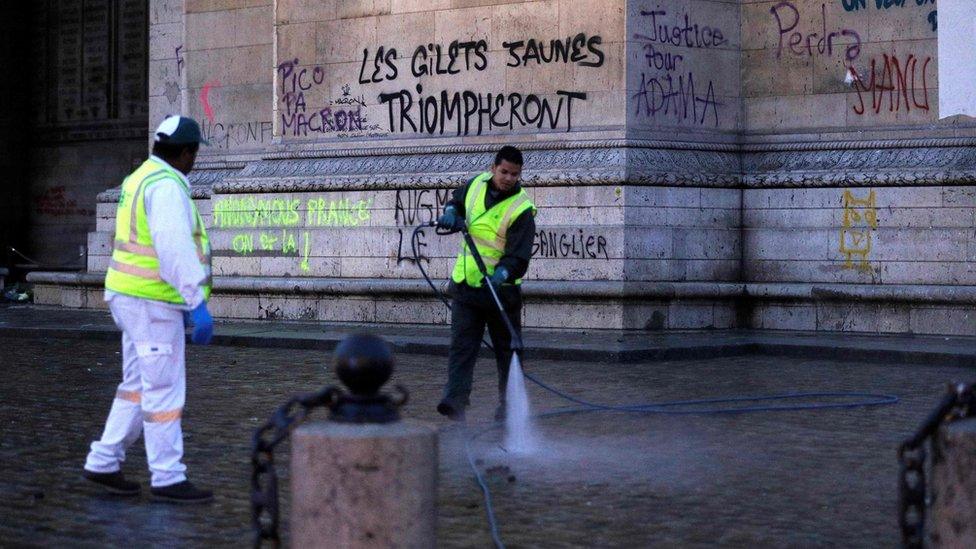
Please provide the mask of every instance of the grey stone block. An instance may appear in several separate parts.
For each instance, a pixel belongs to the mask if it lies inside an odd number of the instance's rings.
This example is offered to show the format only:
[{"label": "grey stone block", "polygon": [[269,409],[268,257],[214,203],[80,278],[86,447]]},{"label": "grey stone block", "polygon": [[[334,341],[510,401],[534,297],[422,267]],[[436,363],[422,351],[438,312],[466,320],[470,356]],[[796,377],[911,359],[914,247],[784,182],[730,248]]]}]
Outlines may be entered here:
[{"label": "grey stone block", "polygon": [[976,315],[971,308],[966,308],[946,306],[915,307],[911,312],[910,327],[912,333],[925,334],[966,335],[976,335]]},{"label": "grey stone block", "polygon": [[753,228],[743,231],[743,248],[746,262],[775,259],[786,260],[826,260],[837,255],[832,251],[837,245],[839,231],[819,229],[792,229]]},{"label": "grey stone block", "polygon": [[35,284],[33,289],[34,293],[34,303],[40,305],[51,305],[62,306],[62,293],[67,289],[59,285]]},{"label": "grey stone block", "polygon": [[349,297],[340,297],[329,299],[318,299],[318,310],[317,317],[320,321],[329,322],[377,322],[377,301],[365,297],[361,298]]},{"label": "grey stone block", "polygon": [[699,329],[714,326],[713,307],[711,304],[694,304],[682,302],[673,302],[669,305],[668,324],[668,329]]},{"label": "grey stone block", "polygon": [[598,303],[588,302],[580,302],[568,300],[560,302],[538,300],[527,304],[523,309],[524,325],[529,326],[560,328],[584,328],[596,326],[609,329],[620,329],[624,328],[622,312],[619,307],[607,307]]},{"label": "grey stone block", "polygon": [[817,329],[828,331],[855,332],[880,332],[880,306],[876,304],[855,304],[828,302],[817,303]]},{"label": "grey stone block", "polygon": [[756,307],[754,311],[758,327],[774,330],[815,330],[817,326],[817,312],[815,307],[811,305],[774,303],[765,303]]}]

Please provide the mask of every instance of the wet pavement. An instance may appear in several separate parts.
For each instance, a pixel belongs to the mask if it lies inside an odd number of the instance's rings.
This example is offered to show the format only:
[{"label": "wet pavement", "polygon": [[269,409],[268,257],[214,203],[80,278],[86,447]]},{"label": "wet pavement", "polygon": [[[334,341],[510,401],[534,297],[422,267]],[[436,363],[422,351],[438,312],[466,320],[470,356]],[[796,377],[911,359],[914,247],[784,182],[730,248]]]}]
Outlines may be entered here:
[{"label": "wet pavement", "polygon": [[[486,431],[471,444],[492,493],[502,538],[508,547],[701,547],[717,545],[751,547],[889,547],[898,545],[895,449],[939,400],[946,381],[976,378],[974,368],[917,364],[889,364],[754,355],[697,360],[614,363],[526,360],[525,370],[580,399],[616,404],[807,391],[865,391],[894,394],[901,399],[897,405],[872,408],[706,416],[670,416],[604,412],[559,415],[538,420],[544,451],[533,457],[517,457],[503,451],[499,430]],[[106,496],[79,478],[88,443],[99,434],[121,371],[117,344],[112,341],[11,336],[0,333],[4,382],[0,387],[0,546],[40,545],[239,546],[251,543],[248,484],[249,440],[253,429],[287,398],[334,382],[328,351],[278,348],[190,347],[188,353],[188,395],[184,418],[186,461],[191,480],[217,491],[214,504],[183,507]],[[479,361],[468,426],[447,423],[434,412],[445,369],[443,357],[400,354],[393,382],[404,384],[412,393],[403,415],[441,429],[438,539],[441,547],[491,547],[482,498],[464,453],[464,441],[485,429],[496,401],[493,363]],[[146,486],[148,475],[141,440],[132,447],[123,471]],[[530,383],[533,410],[541,412],[567,407],[567,402]],[[277,462],[287,465],[287,448],[282,449]]]}]

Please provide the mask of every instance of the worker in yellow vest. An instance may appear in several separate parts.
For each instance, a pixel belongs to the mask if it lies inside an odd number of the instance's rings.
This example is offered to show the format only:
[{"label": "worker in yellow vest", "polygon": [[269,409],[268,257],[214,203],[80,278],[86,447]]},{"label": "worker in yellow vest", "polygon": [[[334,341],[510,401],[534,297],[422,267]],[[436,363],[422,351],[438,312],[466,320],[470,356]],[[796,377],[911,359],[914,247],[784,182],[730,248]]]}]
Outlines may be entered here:
[{"label": "worker in yellow vest", "polygon": [[105,282],[105,295],[114,321],[122,332],[122,381],[118,386],[101,439],[92,443],[84,468],[84,477],[119,495],[136,495],[141,490],[138,483],[126,480],[121,470],[127,448],[143,433],[151,478],[152,499],[187,503],[211,501],[213,492],[195,487],[185,476],[181,420],[185,397],[185,321],[193,324],[192,341],[199,344],[209,344],[214,324],[207,308],[211,284],[210,247],[203,221],[193,202],[187,174],[192,170],[200,144],[207,144],[196,121],[187,117],[169,116],[157,128],[151,156],[123,182],[117,212],[113,251]]},{"label": "worker in yellow vest", "polygon": [[[535,207],[520,184],[523,161],[522,153],[516,147],[506,146],[498,151],[490,171],[478,175],[454,192],[437,223],[439,228],[456,231],[466,225],[512,325],[519,331],[522,300],[520,283],[529,266],[535,230]],[[495,420],[504,419],[506,387],[509,367],[512,356],[511,337],[470,250],[463,241],[462,248],[456,260],[451,279],[452,308],[451,317],[451,343],[448,361],[448,379],[437,411],[453,420],[462,421],[469,403],[474,367],[486,325],[495,351],[498,376],[499,402],[495,412]]]}]

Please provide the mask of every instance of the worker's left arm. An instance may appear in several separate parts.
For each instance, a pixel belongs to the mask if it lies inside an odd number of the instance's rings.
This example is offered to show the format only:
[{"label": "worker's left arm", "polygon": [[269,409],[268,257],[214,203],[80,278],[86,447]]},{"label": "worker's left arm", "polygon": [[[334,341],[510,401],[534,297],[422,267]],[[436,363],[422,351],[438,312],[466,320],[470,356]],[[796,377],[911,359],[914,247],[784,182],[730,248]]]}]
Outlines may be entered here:
[{"label": "worker's left arm", "polygon": [[504,254],[495,268],[503,267],[509,272],[506,282],[510,283],[523,277],[527,271],[532,252],[532,247],[536,230],[533,209],[528,209],[512,222],[506,234],[506,242]]},{"label": "worker's left arm", "polygon": [[178,291],[189,309],[194,309],[204,301],[203,285],[206,281],[206,273],[199,259],[192,232],[195,218],[189,197],[176,180],[164,180],[153,185],[145,192],[145,202],[150,230],[160,266],[160,277]]}]

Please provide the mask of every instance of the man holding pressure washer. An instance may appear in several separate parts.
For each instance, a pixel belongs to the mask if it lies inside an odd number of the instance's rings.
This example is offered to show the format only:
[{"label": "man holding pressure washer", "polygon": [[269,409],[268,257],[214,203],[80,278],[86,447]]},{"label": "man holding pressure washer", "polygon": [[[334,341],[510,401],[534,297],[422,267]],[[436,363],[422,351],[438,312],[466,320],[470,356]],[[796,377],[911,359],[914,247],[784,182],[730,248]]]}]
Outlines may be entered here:
[{"label": "man holding pressure washer", "polygon": [[513,348],[522,346],[518,339],[513,343],[506,321],[502,316],[468,243],[472,242],[481,258],[489,281],[496,290],[508,321],[516,332],[520,331],[520,315],[522,304],[520,284],[529,264],[535,229],[535,207],[519,183],[523,162],[522,153],[515,147],[505,146],[498,151],[490,171],[477,175],[465,185],[455,190],[443,213],[437,221],[438,228],[452,232],[466,229],[471,238],[463,242],[452,273],[452,328],[448,367],[448,380],[436,411],[453,420],[462,421],[469,403],[474,367],[486,324],[495,351],[498,374],[499,404],[495,414],[496,421],[504,418],[506,385]]}]

